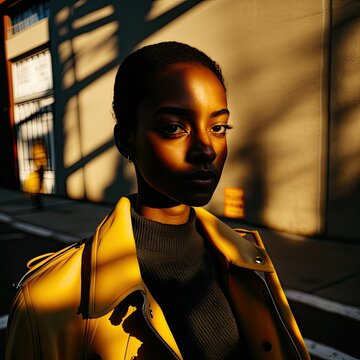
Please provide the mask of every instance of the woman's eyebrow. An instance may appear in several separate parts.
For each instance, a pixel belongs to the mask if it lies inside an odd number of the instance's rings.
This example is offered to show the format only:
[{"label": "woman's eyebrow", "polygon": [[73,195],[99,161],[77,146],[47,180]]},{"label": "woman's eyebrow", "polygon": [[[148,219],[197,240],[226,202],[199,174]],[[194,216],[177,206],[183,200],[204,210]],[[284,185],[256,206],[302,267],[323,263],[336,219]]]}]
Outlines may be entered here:
[{"label": "woman's eyebrow", "polygon": [[222,115],[226,115],[230,116],[230,113],[228,109],[226,108],[222,109],[217,111],[215,111],[211,113],[211,117],[217,117]]}]

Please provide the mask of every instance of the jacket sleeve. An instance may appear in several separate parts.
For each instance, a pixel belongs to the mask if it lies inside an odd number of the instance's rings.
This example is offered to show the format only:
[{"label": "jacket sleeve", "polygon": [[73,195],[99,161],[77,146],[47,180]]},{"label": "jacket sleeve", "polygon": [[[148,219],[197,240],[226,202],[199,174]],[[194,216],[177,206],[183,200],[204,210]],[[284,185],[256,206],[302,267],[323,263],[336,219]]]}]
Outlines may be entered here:
[{"label": "jacket sleeve", "polygon": [[35,349],[36,330],[33,325],[35,323],[31,321],[31,310],[29,304],[27,304],[24,294],[24,290],[22,287],[18,292],[14,300],[9,316],[7,328],[7,338],[6,345],[5,360],[25,359],[32,360],[36,359]]}]

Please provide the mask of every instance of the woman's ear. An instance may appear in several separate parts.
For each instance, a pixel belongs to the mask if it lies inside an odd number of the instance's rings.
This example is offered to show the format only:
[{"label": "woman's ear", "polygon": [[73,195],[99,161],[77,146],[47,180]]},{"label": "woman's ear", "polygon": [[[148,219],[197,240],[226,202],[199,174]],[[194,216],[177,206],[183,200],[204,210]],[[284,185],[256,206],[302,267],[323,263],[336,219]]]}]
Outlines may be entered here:
[{"label": "woman's ear", "polygon": [[130,160],[134,159],[134,136],[132,131],[127,131],[123,129],[120,129],[120,127],[117,123],[114,128],[114,138],[116,146],[119,152],[126,158]]}]

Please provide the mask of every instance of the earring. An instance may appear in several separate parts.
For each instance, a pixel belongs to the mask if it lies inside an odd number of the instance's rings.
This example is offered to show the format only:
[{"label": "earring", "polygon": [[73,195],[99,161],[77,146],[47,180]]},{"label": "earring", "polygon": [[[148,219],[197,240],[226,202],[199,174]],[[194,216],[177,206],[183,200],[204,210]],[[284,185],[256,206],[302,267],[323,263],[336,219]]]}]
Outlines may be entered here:
[{"label": "earring", "polygon": [[128,153],[127,158],[129,164],[133,162],[133,160],[132,155],[131,157]]}]

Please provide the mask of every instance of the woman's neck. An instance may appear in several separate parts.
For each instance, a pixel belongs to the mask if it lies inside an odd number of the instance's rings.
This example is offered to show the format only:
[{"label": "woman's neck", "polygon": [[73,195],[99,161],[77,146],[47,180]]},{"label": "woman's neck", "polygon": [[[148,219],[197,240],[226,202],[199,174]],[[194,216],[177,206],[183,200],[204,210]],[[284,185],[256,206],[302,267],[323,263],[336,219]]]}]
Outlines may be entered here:
[{"label": "woman's neck", "polygon": [[156,201],[154,201],[154,197],[149,198],[140,192],[137,194],[136,205],[136,211],[144,217],[151,220],[166,224],[172,224],[177,225],[184,224],[188,221],[190,212],[190,206],[174,202],[175,201],[169,201],[169,199],[165,199],[160,196],[157,197]]},{"label": "woman's neck", "polygon": [[183,204],[168,208],[155,208],[144,205],[137,207],[137,211],[144,217],[151,220],[166,224],[170,224],[177,225],[184,224],[188,221],[190,212],[190,207]]}]

